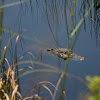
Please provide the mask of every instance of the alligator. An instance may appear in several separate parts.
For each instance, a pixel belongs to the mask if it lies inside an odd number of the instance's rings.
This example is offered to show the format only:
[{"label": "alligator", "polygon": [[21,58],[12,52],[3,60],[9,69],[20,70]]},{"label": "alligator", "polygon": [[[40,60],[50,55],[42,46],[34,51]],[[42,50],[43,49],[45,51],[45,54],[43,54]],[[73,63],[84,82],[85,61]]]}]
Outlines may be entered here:
[{"label": "alligator", "polygon": [[83,61],[85,60],[85,58],[78,55],[74,53],[73,53],[71,49],[63,48],[55,48],[53,49],[47,49],[47,51],[49,51],[56,56],[65,60],[67,59],[67,58],[76,60]]}]

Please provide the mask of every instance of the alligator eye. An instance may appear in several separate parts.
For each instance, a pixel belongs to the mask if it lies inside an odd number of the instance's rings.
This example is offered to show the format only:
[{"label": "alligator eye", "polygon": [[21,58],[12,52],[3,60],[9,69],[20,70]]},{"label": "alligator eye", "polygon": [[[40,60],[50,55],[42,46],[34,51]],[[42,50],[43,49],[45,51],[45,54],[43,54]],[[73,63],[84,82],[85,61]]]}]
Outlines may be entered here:
[{"label": "alligator eye", "polygon": [[67,54],[66,50],[64,53]]}]

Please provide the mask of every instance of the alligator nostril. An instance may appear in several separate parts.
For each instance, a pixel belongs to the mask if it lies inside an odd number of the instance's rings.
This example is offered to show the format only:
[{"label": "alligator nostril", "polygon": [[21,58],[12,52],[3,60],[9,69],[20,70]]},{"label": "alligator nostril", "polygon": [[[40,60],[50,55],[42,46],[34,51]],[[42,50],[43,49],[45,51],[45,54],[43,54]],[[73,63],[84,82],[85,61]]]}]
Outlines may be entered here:
[{"label": "alligator nostril", "polygon": [[47,51],[52,51],[49,49],[47,49]]},{"label": "alligator nostril", "polygon": [[86,59],[83,57],[79,59],[81,60],[79,61],[84,61]]}]

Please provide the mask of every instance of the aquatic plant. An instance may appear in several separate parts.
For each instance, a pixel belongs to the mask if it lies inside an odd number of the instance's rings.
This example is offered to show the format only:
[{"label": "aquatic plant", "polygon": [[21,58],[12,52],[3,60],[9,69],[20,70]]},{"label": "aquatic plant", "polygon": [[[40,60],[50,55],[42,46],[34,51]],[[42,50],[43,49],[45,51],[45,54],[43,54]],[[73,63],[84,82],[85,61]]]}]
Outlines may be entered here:
[{"label": "aquatic plant", "polygon": [[92,95],[88,97],[88,100],[99,100],[100,98],[100,76],[96,76],[90,77],[92,76],[88,76],[86,77],[87,83],[87,85],[89,89],[92,94]]}]

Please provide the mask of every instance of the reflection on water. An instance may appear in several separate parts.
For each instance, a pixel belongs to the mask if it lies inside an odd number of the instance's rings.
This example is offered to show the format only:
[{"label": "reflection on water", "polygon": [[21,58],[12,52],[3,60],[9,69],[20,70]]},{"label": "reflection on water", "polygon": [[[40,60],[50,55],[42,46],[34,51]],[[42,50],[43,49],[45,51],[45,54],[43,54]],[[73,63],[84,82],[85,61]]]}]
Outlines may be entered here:
[{"label": "reflection on water", "polygon": [[[44,97],[51,99],[50,92],[50,88],[52,92],[57,93],[53,90],[57,91],[52,87],[51,83],[55,85],[60,82],[60,84],[58,84],[60,90],[54,98],[58,99],[61,95],[62,91],[60,89],[64,81],[64,83],[66,83],[63,90],[66,90],[63,92],[66,92],[68,100],[77,100],[77,96],[78,96],[80,91],[83,92],[88,92],[86,86],[83,82],[79,82],[85,78],[87,74],[92,75],[99,75],[99,69],[98,65],[100,65],[99,61],[100,57],[99,49],[97,49],[97,47],[99,48],[100,46],[100,2],[96,0],[92,1],[68,0],[29,0],[29,2],[25,2],[15,6],[10,5],[12,6],[2,8],[2,10],[0,7],[0,30],[4,31],[0,31],[0,48],[4,48],[4,47],[7,43],[8,40],[14,33],[15,35],[12,39],[9,45],[9,49],[6,53],[6,56],[12,66],[15,62],[25,61],[27,60],[31,62],[29,64],[22,63],[22,65],[17,66],[20,70],[20,68],[24,68],[24,70],[16,75],[16,78],[19,74],[27,72],[28,71],[22,78],[21,76],[20,82],[19,82],[23,97],[27,97],[26,96],[33,87],[43,81],[47,81],[51,82],[48,86],[50,87],[48,88],[42,84],[43,92],[41,88],[40,90],[40,85],[36,86],[39,87],[34,92],[34,94],[38,92],[39,96]],[[62,59],[60,59],[47,53],[47,49],[53,48],[73,48],[73,51],[79,55],[85,56],[86,60],[86,61],[82,62],[70,61],[69,59],[68,65],[67,72],[74,74],[71,76],[77,76],[75,77],[70,77],[72,78],[66,77],[69,79],[64,80],[64,78],[60,78],[65,75],[60,76],[61,72],[65,70],[65,61]],[[70,35],[81,20],[83,17],[84,19],[77,31],[75,31],[75,35],[71,38],[70,45],[71,46],[67,46],[69,45]],[[85,18],[84,17],[84,15],[92,5],[93,3],[94,5],[93,7]],[[10,2],[2,1],[0,1],[0,5],[3,5]],[[15,41],[18,34],[20,36],[17,43]],[[33,95],[32,92],[31,95]],[[37,61],[39,62],[34,62]]]}]

